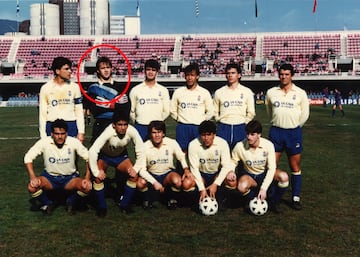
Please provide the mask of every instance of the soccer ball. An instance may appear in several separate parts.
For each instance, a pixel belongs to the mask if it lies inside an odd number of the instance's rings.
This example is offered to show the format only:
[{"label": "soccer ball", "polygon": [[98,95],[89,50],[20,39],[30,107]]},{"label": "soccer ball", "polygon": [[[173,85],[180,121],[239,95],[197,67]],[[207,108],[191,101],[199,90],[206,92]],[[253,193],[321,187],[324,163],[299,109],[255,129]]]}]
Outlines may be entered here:
[{"label": "soccer ball", "polygon": [[249,206],[251,213],[252,213],[257,216],[259,216],[263,215],[267,212],[268,208],[268,204],[266,200],[261,200],[256,197],[249,202]]},{"label": "soccer ball", "polygon": [[214,215],[217,213],[218,209],[218,204],[216,199],[214,198],[209,197],[205,197],[199,204],[199,208],[203,215],[207,216]]}]

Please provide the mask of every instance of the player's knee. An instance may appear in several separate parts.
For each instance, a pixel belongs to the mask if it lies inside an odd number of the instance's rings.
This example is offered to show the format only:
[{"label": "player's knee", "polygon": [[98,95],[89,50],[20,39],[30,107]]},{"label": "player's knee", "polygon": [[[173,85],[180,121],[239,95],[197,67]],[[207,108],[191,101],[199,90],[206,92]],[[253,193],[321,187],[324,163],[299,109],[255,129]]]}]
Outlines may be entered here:
[{"label": "player's knee", "polygon": [[188,179],[184,179],[183,184],[182,182],[182,186],[184,191],[188,191],[193,188],[195,188],[195,184],[196,184],[194,180]]},{"label": "player's knee", "polygon": [[278,175],[278,179],[277,179],[279,183],[284,183],[289,181],[289,178],[287,173],[285,172],[280,172]]},{"label": "player's knee", "polygon": [[146,188],[147,187],[147,183],[145,179],[141,178],[139,178],[136,183],[136,187],[140,190],[142,190]]},{"label": "player's knee", "polygon": [[237,186],[238,191],[243,194],[247,192],[249,189],[248,183],[245,181],[240,181]]}]

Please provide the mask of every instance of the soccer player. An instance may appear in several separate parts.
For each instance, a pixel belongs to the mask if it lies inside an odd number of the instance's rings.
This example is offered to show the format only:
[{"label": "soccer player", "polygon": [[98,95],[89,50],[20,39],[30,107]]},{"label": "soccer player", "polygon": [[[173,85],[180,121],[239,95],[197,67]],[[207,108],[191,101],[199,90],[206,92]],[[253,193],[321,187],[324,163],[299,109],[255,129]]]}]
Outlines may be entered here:
[{"label": "soccer player", "polygon": [[[96,73],[98,78],[98,82],[90,85],[87,91],[88,96],[97,101],[89,101],[89,107],[92,114],[95,120],[93,126],[91,144],[95,141],[98,136],[103,132],[106,127],[112,123],[112,118],[115,108],[120,108],[126,111],[130,112],[131,105],[128,97],[127,92],[124,92],[126,86],[119,83],[113,80],[112,75],[112,61],[107,57],[103,56],[99,57],[96,63]],[[121,97],[120,96],[121,93],[125,93]]]},{"label": "soccer player", "polygon": [[[24,161],[30,180],[28,184],[28,190],[32,197],[31,201],[34,205],[38,200],[42,204],[41,210],[46,214],[51,214],[55,207],[55,203],[47,197],[46,191],[63,189],[72,193],[67,199],[67,210],[69,214],[73,214],[75,205],[81,197],[85,196],[91,191],[92,187],[90,179],[90,171],[88,167],[88,151],[77,138],[67,137],[68,125],[63,119],[57,119],[51,123],[51,136],[42,138],[35,143],[28,151],[25,155]],[[86,171],[85,178],[80,178],[75,162],[77,154],[86,161]],[[45,168],[39,176],[36,176],[34,169],[33,162],[41,153],[43,156]]]},{"label": "soccer player", "polygon": [[337,89],[335,87],[334,91],[335,95],[335,99],[334,99],[335,101],[332,108],[332,117],[336,116],[335,115],[336,109],[338,107],[342,114],[342,117],[346,116],[345,115],[345,113],[343,109],[342,102],[341,104],[342,99],[341,92]]},{"label": "soccer player", "polygon": [[169,93],[167,88],[157,83],[156,78],[160,68],[159,62],[153,59],[150,59],[145,62],[145,81],[135,86],[131,91],[129,95],[131,103],[131,108],[130,117],[136,128],[144,141],[146,141],[148,131],[147,127],[149,123],[153,120],[160,120],[164,121],[169,115],[170,111],[170,100]]},{"label": "soccer player", "polygon": [[[211,121],[203,121],[199,127],[199,137],[191,141],[189,145],[188,154],[190,169],[195,177],[196,184],[200,193],[200,197],[199,201],[201,201],[208,196],[215,198],[219,186],[220,186],[224,183],[227,187],[236,188],[236,176],[233,170],[234,167],[231,161],[229,146],[225,140],[220,137],[216,136],[216,124]],[[221,199],[217,201],[221,201]]]},{"label": "soccer player", "polygon": [[[136,189],[136,185],[138,178],[138,174],[141,168],[145,166],[144,144],[139,134],[135,128],[129,124],[129,113],[125,110],[115,110],[113,117],[113,121],[102,133],[95,141],[89,150],[89,162],[91,171],[95,179],[94,180],[93,186],[97,202],[97,216],[101,217],[105,217],[107,212],[107,206],[105,198],[105,194],[104,181],[106,177],[106,171],[109,166],[115,167],[117,171],[127,176],[127,179],[122,198],[118,204],[122,212],[128,214],[132,213],[131,205],[131,201]],[[135,146],[136,161],[134,165],[128,155],[127,146],[132,142]]]},{"label": "soccer player", "polygon": [[208,90],[200,86],[198,82],[200,75],[200,71],[198,66],[196,63],[192,63],[184,68],[186,87],[181,87],[175,90],[172,96],[170,107],[170,113],[172,118],[177,121],[176,132],[176,140],[184,152],[187,152],[189,142],[195,138],[197,138],[199,134],[198,128],[200,123],[205,120],[209,120],[213,117],[214,109],[211,96]]},{"label": "soccer player", "polygon": [[232,152],[232,159],[236,167],[240,161],[241,162],[238,181],[237,188],[247,199],[246,209],[247,208],[248,202],[255,197],[259,199],[264,200],[268,198],[268,191],[274,179],[277,183],[275,190],[270,201],[270,209],[277,213],[280,213],[279,203],[282,196],[284,194],[289,183],[287,173],[276,169],[275,149],[272,142],[262,137],[262,126],[260,122],[256,120],[252,120],[245,126],[246,134],[246,139],[236,144]]},{"label": "soccer player", "polygon": [[54,78],[41,87],[39,97],[39,130],[41,139],[51,135],[51,123],[57,119],[64,119],[68,125],[68,136],[77,137],[82,143],[84,140],[85,127],[84,122],[84,117],[81,92],[78,85],[70,81],[72,72],[72,62],[68,59],[64,57],[55,57],[52,63],[52,69],[54,73]]},{"label": "soccer player", "polygon": [[309,116],[310,111],[309,102],[306,92],[302,89],[295,85],[292,81],[294,74],[294,67],[290,64],[284,64],[280,66],[279,73],[280,85],[269,89],[266,94],[265,102],[270,119],[271,127],[269,133],[269,138],[275,146],[276,156],[276,162],[278,166],[282,151],[286,151],[291,172],[292,198],[292,207],[296,210],[301,210],[300,196],[302,184],[302,177],[300,164],[301,160],[301,153],[303,149],[302,138],[302,128]]},{"label": "soccer player", "polygon": [[254,93],[248,88],[240,84],[239,81],[241,77],[241,69],[237,63],[230,63],[226,65],[225,71],[226,73],[227,84],[215,91],[214,98],[215,119],[218,123],[217,128],[217,135],[225,139],[228,143],[231,149],[240,141],[245,138],[245,125],[254,118],[255,114]]},{"label": "soccer player", "polygon": [[[154,189],[163,192],[165,186],[165,192],[167,200],[167,207],[172,210],[177,208],[178,201],[178,197],[180,190],[188,191],[192,188],[195,188],[195,180],[189,168],[184,154],[176,141],[166,136],[166,126],[164,121],[154,120],[149,123],[148,130],[149,139],[145,143],[146,167],[141,170],[138,182],[138,189],[145,192],[145,199],[143,207],[147,209],[152,207],[152,203],[154,199],[151,198],[151,192],[147,187],[147,182],[153,185]],[[174,162],[174,157],[180,162],[184,172],[180,172],[175,169]],[[183,177],[179,175],[183,173]]]}]

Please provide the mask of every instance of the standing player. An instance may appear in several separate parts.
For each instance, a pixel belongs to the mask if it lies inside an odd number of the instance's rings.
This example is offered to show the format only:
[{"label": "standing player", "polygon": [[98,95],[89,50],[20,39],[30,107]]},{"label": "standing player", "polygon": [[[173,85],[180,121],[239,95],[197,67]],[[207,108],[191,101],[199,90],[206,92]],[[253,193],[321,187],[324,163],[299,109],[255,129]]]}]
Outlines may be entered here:
[{"label": "standing player", "polygon": [[254,118],[255,114],[254,94],[250,89],[240,84],[239,81],[241,77],[241,69],[237,63],[228,63],[225,69],[226,77],[228,84],[215,91],[214,97],[215,119],[218,123],[217,135],[225,139],[228,143],[231,149],[239,142],[245,138],[245,125]]},{"label": "standing player", "polygon": [[343,109],[342,102],[341,104],[342,98],[341,93],[338,89],[334,89],[335,96],[334,97],[334,101],[335,101],[332,108],[332,117],[336,116],[335,115],[336,109],[338,107],[342,114],[342,117],[346,116],[345,115],[345,113]]},{"label": "standing player", "polygon": [[210,120],[213,116],[214,111],[212,99],[209,91],[198,84],[198,80],[200,76],[200,71],[197,64],[193,63],[185,67],[184,70],[186,82],[186,87],[181,87],[175,90],[171,99],[170,110],[171,117],[177,122],[176,131],[176,140],[184,152],[186,153],[190,141],[198,137],[199,133],[198,127],[201,122],[205,120]]},{"label": "standing player", "polygon": [[242,194],[247,197],[247,206],[249,201],[255,197],[264,200],[268,198],[268,190],[273,180],[277,181],[277,185],[270,201],[270,209],[277,213],[280,213],[279,204],[280,200],[288,185],[288,177],[287,173],[276,169],[276,162],[274,145],[268,140],[262,137],[261,138],[262,126],[260,122],[256,120],[252,120],[245,126],[246,134],[246,139],[236,144],[232,152],[232,160],[236,166],[241,161],[242,170],[239,171],[240,175],[237,187]]},{"label": "standing player", "polygon": [[[34,205],[38,199],[42,205],[41,210],[46,214],[51,214],[56,204],[48,198],[45,191],[63,189],[72,193],[67,200],[67,211],[72,215],[76,202],[91,191],[90,171],[88,167],[88,150],[84,147],[80,141],[72,137],[67,137],[67,131],[68,127],[66,122],[61,119],[56,119],[51,125],[51,136],[42,138],[35,143],[28,151],[25,155],[24,160],[25,165],[30,178],[28,185],[28,190],[32,197],[31,201]],[[45,169],[38,177],[35,174],[33,162],[39,154],[43,154]],[[76,156],[78,155],[86,161],[86,173],[84,179],[80,178],[76,165]]]},{"label": "standing player", "polygon": [[[130,112],[130,102],[127,95],[125,91],[126,86],[119,83],[113,80],[112,75],[112,64],[111,60],[107,57],[103,56],[98,59],[96,63],[96,73],[98,78],[98,82],[90,85],[87,92],[88,96],[97,101],[96,102],[90,101],[90,110],[95,120],[93,125],[93,129],[92,134],[91,143],[93,143],[99,135],[103,132],[106,127],[112,123],[112,118],[115,108],[120,108],[126,111]],[[124,93],[123,96],[117,99],[121,93]]]},{"label": "standing player", "polygon": [[145,62],[145,81],[135,86],[131,91],[129,95],[131,102],[131,109],[130,116],[131,120],[135,123],[135,127],[138,131],[144,142],[146,139],[148,130],[147,127],[149,123],[153,120],[160,120],[164,121],[169,115],[170,100],[169,93],[167,88],[157,83],[156,78],[159,71],[160,67],[159,63],[154,59],[150,59]]},{"label": "standing player", "polygon": [[266,102],[267,111],[271,119],[271,127],[269,133],[269,138],[275,146],[276,156],[276,162],[278,166],[282,151],[286,151],[289,165],[291,169],[292,199],[292,207],[296,210],[301,210],[300,197],[302,182],[302,178],[300,165],[301,159],[301,153],[303,149],[302,138],[302,127],[309,117],[310,110],[308,97],[305,91],[295,85],[292,81],[294,70],[292,64],[284,64],[280,66],[279,73],[280,85],[267,90],[265,104]]},{"label": "standing player", "polygon": [[[168,209],[176,209],[178,202],[178,196],[181,189],[182,189],[186,192],[195,187],[195,182],[186,160],[185,155],[176,141],[166,136],[166,129],[165,122],[156,120],[149,123],[148,130],[149,139],[145,143],[146,167],[141,170],[137,188],[145,192],[145,203],[144,208],[151,208],[153,200],[151,197],[151,190],[146,191],[148,182],[153,185],[154,189],[157,190],[164,191],[164,186],[167,200],[167,205]],[[180,176],[180,172],[175,169],[174,162],[174,157],[180,162],[184,172],[183,177]]]},{"label": "standing player", "polygon": [[236,188],[236,176],[233,170],[233,166],[231,160],[229,147],[226,141],[220,137],[216,136],[216,124],[211,121],[203,121],[199,127],[199,137],[191,141],[189,145],[188,154],[190,169],[195,177],[196,184],[200,193],[200,197],[199,201],[202,201],[207,195],[215,199],[218,187],[222,185],[224,180],[225,185],[231,188]]},{"label": "standing player", "polygon": [[51,123],[57,119],[64,119],[68,125],[68,136],[77,137],[82,143],[84,140],[85,127],[84,122],[84,117],[81,92],[78,85],[70,81],[72,72],[72,62],[68,59],[64,57],[55,57],[52,63],[52,68],[55,77],[41,87],[39,97],[39,125],[40,137],[43,138],[51,134]]},{"label": "standing player", "polygon": [[[93,185],[97,202],[97,216],[102,217],[106,216],[107,210],[107,206],[105,198],[105,194],[104,181],[106,177],[106,171],[109,166],[115,167],[117,171],[127,176],[123,197],[119,203],[120,210],[128,215],[133,210],[130,207],[131,201],[136,189],[136,185],[140,169],[145,166],[144,144],[140,136],[135,128],[129,124],[129,113],[124,110],[115,110],[112,124],[107,127],[95,141],[89,150],[89,162],[91,171],[95,179]],[[127,146],[132,142],[135,146],[136,161],[134,165],[129,158],[127,148]]]}]

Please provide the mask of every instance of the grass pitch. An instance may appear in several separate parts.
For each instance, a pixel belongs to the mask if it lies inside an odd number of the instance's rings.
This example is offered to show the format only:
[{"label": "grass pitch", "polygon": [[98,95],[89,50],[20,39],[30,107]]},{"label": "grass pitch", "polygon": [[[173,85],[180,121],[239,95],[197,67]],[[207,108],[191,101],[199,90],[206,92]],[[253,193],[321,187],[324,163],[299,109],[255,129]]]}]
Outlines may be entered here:
[{"label": "grass pitch", "polygon": [[[161,205],[149,212],[143,211],[140,206],[135,206],[135,214],[127,216],[120,213],[112,200],[108,199],[108,216],[104,219],[97,218],[93,209],[69,217],[61,206],[50,216],[44,216],[39,212],[29,212],[27,186],[28,177],[23,162],[23,155],[38,138],[37,108],[0,108],[0,170],[1,174],[0,187],[0,256],[35,256],[149,256],[225,256],[360,256],[360,223],[358,217],[360,202],[358,160],[360,153],[358,140],[360,132],[360,106],[345,106],[346,117],[341,118],[339,113],[332,119],[330,107],[311,106],[310,118],[304,128],[304,150],[302,162],[303,184],[302,202],[303,210],[295,211],[282,203],[283,215],[268,214],[258,217],[247,215],[240,209],[231,209],[210,217],[202,216],[191,211],[187,208],[180,208],[175,211],[169,211]],[[257,117],[264,125],[264,134],[266,138],[269,126],[264,106],[256,106]],[[175,123],[168,119],[168,136],[174,137]],[[38,158],[35,164],[39,173],[42,168],[42,158]],[[285,155],[281,162],[281,168],[288,170]],[[290,189],[283,198],[286,202],[290,200]],[[92,130],[88,128],[87,135]]]}]

